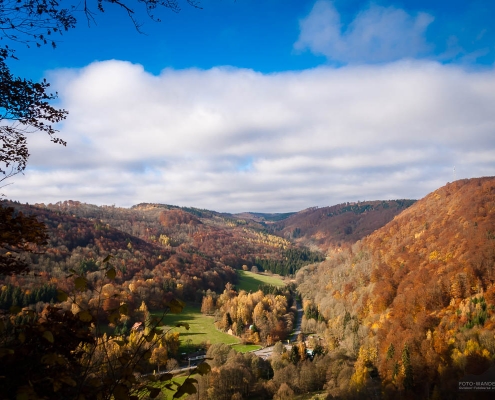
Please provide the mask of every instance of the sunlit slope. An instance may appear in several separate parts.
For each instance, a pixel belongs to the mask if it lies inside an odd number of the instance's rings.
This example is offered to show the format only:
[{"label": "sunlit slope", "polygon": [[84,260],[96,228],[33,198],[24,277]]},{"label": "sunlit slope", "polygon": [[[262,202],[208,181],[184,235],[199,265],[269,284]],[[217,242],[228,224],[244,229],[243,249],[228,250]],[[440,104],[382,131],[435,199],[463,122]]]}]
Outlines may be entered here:
[{"label": "sunlit slope", "polygon": [[389,201],[372,201],[340,204],[329,207],[312,208],[301,211],[269,226],[273,231],[285,237],[293,239],[297,242],[307,245],[314,245],[325,251],[329,248],[333,248],[353,243],[383,226],[408,207],[414,204],[414,200],[393,200]]},{"label": "sunlit slope", "polygon": [[[298,274],[299,289],[307,301],[317,304],[320,318],[325,320],[324,333],[331,347],[344,349],[357,358],[355,374],[364,365],[375,368],[384,387],[391,391],[406,389],[424,393],[425,385],[431,391],[435,388],[446,396],[456,390],[455,383],[467,373],[482,373],[493,363],[495,352],[495,177],[455,181],[442,187],[414,204],[391,221],[347,250],[333,252],[328,260],[318,266],[305,267]],[[406,347],[411,368],[405,368],[404,353]]]}]

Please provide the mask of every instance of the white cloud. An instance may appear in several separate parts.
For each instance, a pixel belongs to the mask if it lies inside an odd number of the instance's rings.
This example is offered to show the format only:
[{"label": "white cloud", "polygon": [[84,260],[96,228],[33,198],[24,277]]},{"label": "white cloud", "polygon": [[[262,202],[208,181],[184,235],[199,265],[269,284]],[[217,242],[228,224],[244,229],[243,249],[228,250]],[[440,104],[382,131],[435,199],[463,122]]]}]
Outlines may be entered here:
[{"label": "white cloud", "polygon": [[384,7],[372,4],[369,8],[361,11],[349,25],[344,28],[338,12],[331,1],[321,0],[316,2],[309,15],[300,22],[300,36],[294,46],[296,50],[310,49],[313,53],[326,56],[329,60],[346,63],[371,63],[395,61],[404,58],[410,58],[425,54],[431,49],[425,39],[425,33],[429,25],[434,20],[431,15],[424,13],[419,13],[414,17],[405,11],[394,7]]},{"label": "white cloud", "polygon": [[141,202],[155,202],[202,207],[223,211],[279,211],[298,210],[315,205],[331,205],[345,201],[397,198],[419,198],[451,179],[454,164],[458,178],[495,174],[495,113],[495,71],[467,71],[457,67],[422,61],[404,61],[383,65],[334,68],[324,67],[311,70],[264,75],[250,70],[223,68],[207,70],[164,70],[158,77],[147,73],[141,66],[119,61],[107,61],[92,64],[78,71],[54,71],[51,78],[60,95],[61,105],[70,110],[69,118],[61,128],[61,136],[69,143],[66,148],[52,144],[44,135],[34,135],[30,141],[31,157],[29,170],[5,190],[10,198],[33,203],[72,199],[101,204],[131,205]]}]

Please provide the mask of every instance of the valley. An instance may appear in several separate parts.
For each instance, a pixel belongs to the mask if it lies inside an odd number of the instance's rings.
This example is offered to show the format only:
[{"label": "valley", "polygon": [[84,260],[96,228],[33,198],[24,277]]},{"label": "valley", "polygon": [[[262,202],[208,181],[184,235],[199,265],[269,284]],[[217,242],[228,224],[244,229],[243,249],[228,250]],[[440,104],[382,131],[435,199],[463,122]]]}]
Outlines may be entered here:
[{"label": "valley", "polygon": [[[1,204],[6,216],[32,216],[46,227],[46,243],[34,243],[13,253],[3,241],[2,257],[27,264],[29,272],[1,275],[2,342],[3,376],[9,373],[7,367],[33,377],[36,373],[18,359],[30,340],[40,340],[50,348],[29,352],[42,372],[47,368],[46,354],[61,354],[71,347],[51,348],[69,334],[58,325],[57,315],[63,315],[72,334],[85,340],[84,361],[66,353],[57,371],[69,374],[56,390],[62,395],[72,393],[74,377],[63,365],[88,366],[111,378],[121,366],[145,375],[156,369],[173,369],[193,353],[203,354],[209,367],[194,367],[189,377],[166,387],[184,398],[219,399],[292,398],[312,391],[325,398],[398,398],[457,398],[457,383],[466,376],[483,374],[495,364],[495,178],[480,178],[451,182],[418,201],[402,200],[349,203],[277,215],[256,213],[229,214],[209,210],[145,203],[129,208],[90,205],[75,201],[28,205],[5,201]],[[5,386],[13,393],[23,386],[21,377]],[[268,356],[258,357],[254,351],[269,346]],[[145,360],[131,358],[142,350],[149,353]],[[284,347],[298,326],[301,331]],[[38,326],[34,315],[47,319]]]}]

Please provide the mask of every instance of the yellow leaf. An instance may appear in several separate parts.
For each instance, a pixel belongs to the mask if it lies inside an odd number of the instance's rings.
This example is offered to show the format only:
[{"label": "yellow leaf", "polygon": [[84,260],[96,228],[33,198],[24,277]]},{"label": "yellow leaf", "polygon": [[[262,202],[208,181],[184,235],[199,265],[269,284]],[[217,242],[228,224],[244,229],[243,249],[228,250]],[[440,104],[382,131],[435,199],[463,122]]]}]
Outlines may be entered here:
[{"label": "yellow leaf", "polygon": [[153,399],[154,398],[155,398],[160,394],[161,390],[160,388],[147,387],[150,393],[149,392],[149,397]]},{"label": "yellow leaf", "polygon": [[49,365],[55,365],[58,361],[58,355],[54,353],[49,353],[44,355],[43,355],[41,359],[41,363]]},{"label": "yellow leaf", "polygon": [[58,291],[57,289],[57,300],[60,302],[66,301],[68,298],[68,297],[67,293],[59,289]]},{"label": "yellow leaf", "polygon": [[190,325],[187,323],[181,323],[183,322],[176,324],[176,327],[180,327],[182,326],[186,328],[186,330],[189,330],[190,329]]},{"label": "yellow leaf", "polygon": [[85,310],[78,313],[77,314],[78,317],[81,321],[86,322],[90,322],[92,319],[92,317],[89,311]]},{"label": "yellow leaf", "polygon": [[103,261],[103,263],[105,263],[109,261],[113,256],[110,254],[108,255],[107,255]]},{"label": "yellow leaf", "polygon": [[54,392],[55,392],[59,391],[62,387],[62,383],[58,380],[54,380],[53,383],[53,388]]},{"label": "yellow leaf", "polygon": [[188,378],[184,382],[178,389],[176,393],[174,394],[173,398],[179,398],[183,396],[185,394],[194,394],[197,392],[196,388],[192,382],[191,383],[192,379]]},{"label": "yellow leaf", "polygon": [[22,386],[18,388],[16,396],[16,400],[27,400],[36,399],[38,398],[34,390],[31,386],[25,385],[27,386]]},{"label": "yellow leaf", "polygon": [[54,338],[52,332],[47,330],[48,331],[43,332],[43,338],[45,338],[48,342],[53,343],[54,343]]},{"label": "yellow leaf", "polygon": [[173,378],[173,374],[167,373],[161,375],[159,380],[162,382],[171,380]]},{"label": "yellow leaf", "polygon": [[75,286],[76,290],[83,291],[87,288],[87,281],[84,277],[78,276],[74,281]]},{"label": "yellow leaf", "polygon": [[115,313],[110,314],[108,317],[109,322],[111,323],[115,323],[116,320],[120,318],[120,314],[117,312],[113,312]]},{"label": "yellow leaf", "polygon": [[21,311],[21,307],[17,306],[12,306],[11,308],[10,306],[9,312],[12,314],[17,314]]},{"label": "yellow leaf", "polygon": [[24,332],[20,332],[18,336],[19,341],[22,343],[24,343],[26,339],[26,336]]},{"label": "yellow leaf", "polygon": [[150,333],[149,335],[145,335],[145,339],[148,343],[152,341],[155,335],[153,334],[155,333]]},{"label": "yellow leaf", "polygon": [[175,314],[181,313],[184,307],[185,307],[185,303],[183,301],[175,299],[172,299],[171,301],[166,304],[166,306],[168,306],[171,312]]},{"label": "yellow leaf", "polygon": [[116,272],[115,268],[113,268],[109,269],[106,273],[106,275],[110,280],[114,280],[116,276]]},{"label": "yellow leaf", "polygon": [[120,384],[116,386],[113,392],[113,394],[116,400],[127,400],[129,399],[128,388],[124,385]]},{"label": "yellow leaf", "polygon": [[123,365],[126,365],[131,359],[131,357],[127,354],[126,354],[122,355],[122,356],[118,358],[119,362]]},{"label": "yellow leaf", "polygon": [[77,386],[76,380],[75,382],[71,377],[62,375],[60,378],[60,380],[64,383],[73,387]]},{"label": "yellow leaf", "polygon": [[203,362],[198,365],[196,369],[197,373],[201,374],[199,375],[204,375],[209,373],[211,370],[211,366],[208,364]]},{"label": "yellow leaf", "polygon": [[14,350],[5,348],[0,348],[0,358],[1,358],[6,355],[9,355],[14,354]]},{"label": "yellow leaf", "polygon": [[120,305],[118,311],[119,309],[120,314],[124,315],[128,315],[128,305],[124,303]]}]

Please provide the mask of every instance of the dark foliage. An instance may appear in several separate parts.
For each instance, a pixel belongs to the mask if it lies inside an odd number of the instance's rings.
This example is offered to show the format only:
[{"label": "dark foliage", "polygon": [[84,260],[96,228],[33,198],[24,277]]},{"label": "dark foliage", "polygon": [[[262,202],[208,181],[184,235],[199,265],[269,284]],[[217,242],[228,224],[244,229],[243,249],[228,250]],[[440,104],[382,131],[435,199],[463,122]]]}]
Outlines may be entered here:
[{"label": "dark foliage", "polygon": [[293,249],[288,249],[283,252],[281,259],[256,259],[255,265],[263,270],[268,270],[276,274],[284,275],[294,275],[302,266],[309,264],[322,261],[326,258],[319,252],[314,252],[307,249],[291,248]]},{"label": "dark foliage", "polygon": [[39,246],[47,244],[48,237],[45,225],[41,223],[33,216],[26,216],[21,212],[16,212],[13,207],[6,207],[0,204],[0,275],[17,274],[27,271],[29,266],[27,261],[21,257],[20,252],[32,252]]}]

